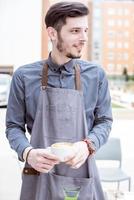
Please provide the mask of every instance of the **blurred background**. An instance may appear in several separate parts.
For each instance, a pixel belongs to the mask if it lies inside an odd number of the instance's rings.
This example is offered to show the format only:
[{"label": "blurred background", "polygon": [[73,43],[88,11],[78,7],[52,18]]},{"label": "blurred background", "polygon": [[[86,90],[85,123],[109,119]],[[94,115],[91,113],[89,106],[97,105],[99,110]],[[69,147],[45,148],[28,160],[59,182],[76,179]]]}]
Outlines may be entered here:
[{"label": "blurred background", "polygon": [[[89,26],[88,41],[83,53],[83,59],[92,61],[100,64],[104,69],[107,75],[112,99],[112,104],[114,121],[112,131],[110,136],[120,138],[122,149],[122,167],[131,177],[131,195],[134,191],[134,155],[133,151],[134,141],[134,0],[82,0],[88,6],[90,11],[89,20]],[[51,50],[51,43],[48,38],[45,30],[44,17],[47,10],[50,5],[59,1],[53,0],[25,0],[21,1],[15,0],[0,0],[0,173],[0,200],[18,200],[20,191],[22,165],[17,159],[15,152],[10,149],[8,142],[5,136],[5,118],[6,108],[12,75],[13,73],[19,66],[46,58]],[[108,183],[104,185],[105,190],[115,189],[115,184]],[[120,189],[127,192],[128,188],[125,182],[121,184]]]}]

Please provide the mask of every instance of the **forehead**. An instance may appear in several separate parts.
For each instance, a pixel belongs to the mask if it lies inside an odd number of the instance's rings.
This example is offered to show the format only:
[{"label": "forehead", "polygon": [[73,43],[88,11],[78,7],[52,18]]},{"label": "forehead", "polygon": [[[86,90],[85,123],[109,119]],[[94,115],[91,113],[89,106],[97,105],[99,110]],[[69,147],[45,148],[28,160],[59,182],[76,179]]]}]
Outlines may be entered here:
[{"label": "forehead", "polygon": [[81,17],[69,17],[66,19],[66,23],[65,26],[64,24],[62,28],[64,29],[69,28],[76,28],[74,27],[83,28],[88,28],[88,17],[87,16],[83,16]]}]

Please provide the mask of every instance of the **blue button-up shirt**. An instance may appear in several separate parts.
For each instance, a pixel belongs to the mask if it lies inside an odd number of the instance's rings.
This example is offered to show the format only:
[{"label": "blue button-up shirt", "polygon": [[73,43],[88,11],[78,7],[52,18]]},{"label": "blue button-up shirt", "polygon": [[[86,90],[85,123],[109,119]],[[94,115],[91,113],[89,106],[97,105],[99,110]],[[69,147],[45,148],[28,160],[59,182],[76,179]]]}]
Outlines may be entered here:
[{"label": "blue button-up shirt", "polygon": [[47,62],[49,66],[48,73],[48,85],[52,87],[62,88],[66,88],[75,89],[75,77],[74,66],[76,63],[80,65],[82,86],[86,116],[88,126],[89,130],[89,138],[94,144],[97,149],[106,142],[110,132],[111,128],[112,121],[111,106],[111,100],[108,87],[108,82],[105,74],[103,69],[99,66],[93,63],[86,61],[74,59],[71,60],[67,63],[62,66],[60,66],[52,62],[51,56],[46,60],[37,62],[23,66],[17,69],[14,74],[12,80],[7,110],[6,119],[6,135],[12,148],[18,153],[20,160],[23,160],[22,156],[25,148],[31,146],[25,134],[26,130],[30,133],[32,129],[36,113],[39,95],[40,93],[43,64]]}]

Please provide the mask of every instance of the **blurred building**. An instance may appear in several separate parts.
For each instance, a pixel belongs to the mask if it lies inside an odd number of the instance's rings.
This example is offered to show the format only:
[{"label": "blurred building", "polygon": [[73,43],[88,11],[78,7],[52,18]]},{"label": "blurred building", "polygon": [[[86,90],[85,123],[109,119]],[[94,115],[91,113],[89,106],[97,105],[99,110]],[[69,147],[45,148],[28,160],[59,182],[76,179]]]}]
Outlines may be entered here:
[{"label": "blurred building", "polygon": [[106,70],[108,74],[114,74],[118,75],[123,73],[124,69],[127,69],[128,74],[134,74],[134,1],[130,0],[93,0],[92,3],[93,12],[92,21],[93,19],[92,26],[92,40],[91,59],[96,61],[100,63]]}]

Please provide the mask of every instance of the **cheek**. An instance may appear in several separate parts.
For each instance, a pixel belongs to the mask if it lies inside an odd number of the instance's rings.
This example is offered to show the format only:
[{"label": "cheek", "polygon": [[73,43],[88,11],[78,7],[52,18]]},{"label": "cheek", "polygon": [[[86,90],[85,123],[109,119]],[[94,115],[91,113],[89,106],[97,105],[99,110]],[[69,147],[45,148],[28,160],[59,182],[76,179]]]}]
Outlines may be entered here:
[{"label": "cheek", "polygon": [[69,49],[72,48],[73,44],[73,42],[72,44],[70,40],[66,40],[66,42],[64,39],[63,46],[65,49]]},{"label": "cheek", "polygon": [[63,38],[63,43],[67,45],[68,46],[72,46],[77,40],[76,35],[75,37],[71,35],[71,36],[68,34],[69,35],[65,35],[61,38]]},{"label": "cheek", "polygon": [[78,44],[78,38],[77,40],[75,36],[75,38],[73,37],[72,37],[67,36],[63,38],[62,36],[63,40],[62,38],[62,48],[66,51],[73,51],[75,47],[74,46],[77,42]]}]

